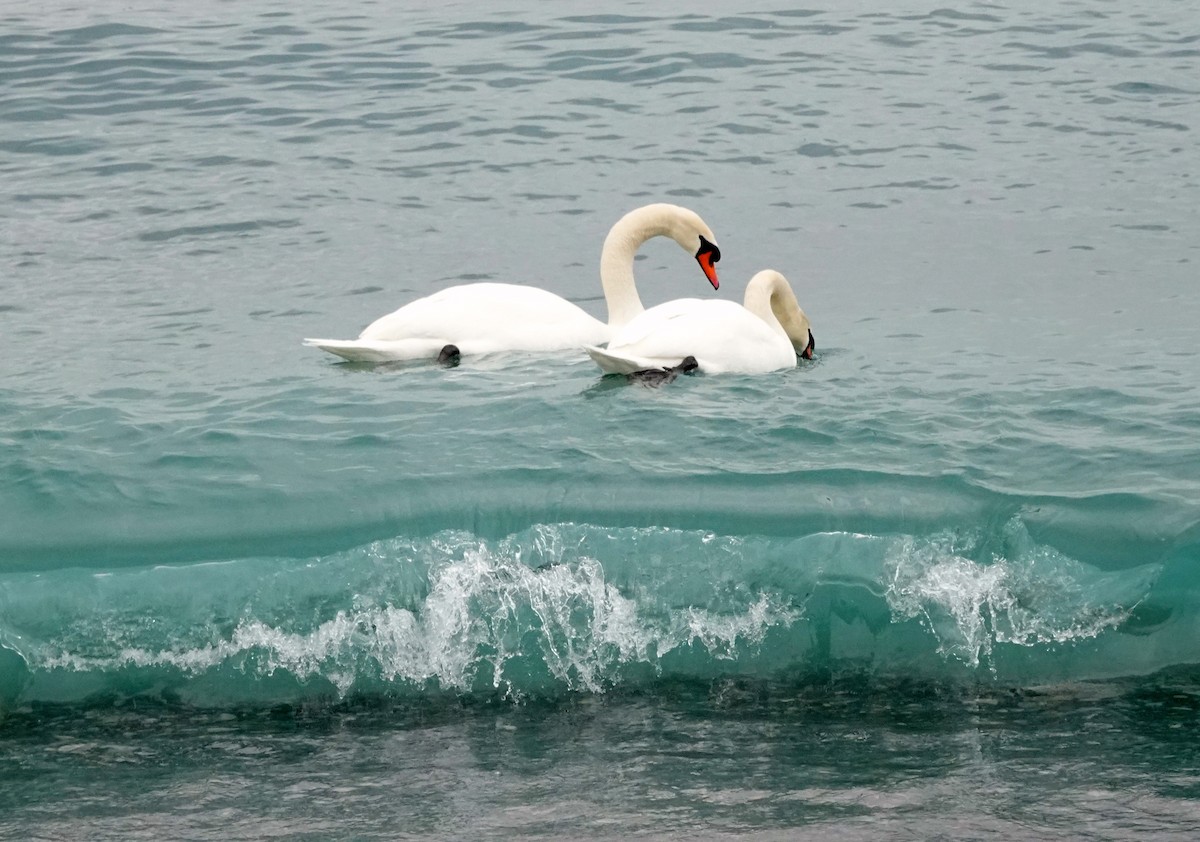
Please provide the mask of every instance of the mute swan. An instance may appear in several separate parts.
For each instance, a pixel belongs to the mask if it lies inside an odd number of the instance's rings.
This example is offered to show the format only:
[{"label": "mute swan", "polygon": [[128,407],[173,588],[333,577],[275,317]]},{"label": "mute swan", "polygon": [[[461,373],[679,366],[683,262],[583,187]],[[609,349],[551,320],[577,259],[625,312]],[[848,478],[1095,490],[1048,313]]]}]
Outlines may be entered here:
[{"label": "mute swan", "polygon": [[756,274],[748,283],[743,305],[723,300],[678,299],[646,310],[615,333],[606,348],[586,347],[588,354],[607,373],[631,374],[638,371],[673,367],[689,356],[695,357],[699,370],[708,373],[736,372],[756,373],[794,367],[797,354],[810,360],[815,346],[808,320],[784,276],[773,270],[764,270]]},{"label": "mute swan", "polygon": [[630,211],[613,226],[606,237],[601,255],[600,276],[608,312],[607,325],[559,296],[536,287],[497,283],[475,283],[450,287],[410,303],[366,326],[357,340],[307,339],[303,342],[349,360],[372,362],[429,358],[434,360],[447,345],[455,345],[463,356],[509,350],[528,351],[551,351],[607,342],[616,330],[644,311],[634,283],[633,262],[638,247],[655,236],[669,236],[697,260],[714,289],[719,287],[715,264],[721,258],[712,231],[695,212],[675,205],[658,202]]}]

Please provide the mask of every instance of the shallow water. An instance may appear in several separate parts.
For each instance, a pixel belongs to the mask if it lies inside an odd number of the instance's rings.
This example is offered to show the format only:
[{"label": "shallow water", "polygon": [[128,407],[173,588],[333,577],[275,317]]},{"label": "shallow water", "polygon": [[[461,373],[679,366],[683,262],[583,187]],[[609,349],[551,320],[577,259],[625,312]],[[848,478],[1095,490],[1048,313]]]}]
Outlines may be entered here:
[{"label": "shallow water", "polygon": [[[361,836],[894,835],[1190,835],[1194,830],[1200,538],[1200,360],[1194,339],[1198,185],[1191,134],[1200,123],[1195,15],[1173,3],[796,7],[701,4],[678,14],[636,3],[592,7],[342,4],[8,4],[0,17],[0,324],[11,343],[0,362],[0,748],[7,762],[4,831],[23,838]],[[343,364],[299,344],[304,335],[347,336],[410,298],[472,279],[537,283],[603,317],[596,267],[605,231],[628,208],[663,199],[696,209],[720,239],[722,296],[736,300],[753,272],[769,266],[788,275],[815,327],[817,358],[776,376],[686,377],[658,390],[603,377],[584,356],[466,358],[461,366]],[[643,301],[711,294],[691,259],[652,241],[636,265]]]}]

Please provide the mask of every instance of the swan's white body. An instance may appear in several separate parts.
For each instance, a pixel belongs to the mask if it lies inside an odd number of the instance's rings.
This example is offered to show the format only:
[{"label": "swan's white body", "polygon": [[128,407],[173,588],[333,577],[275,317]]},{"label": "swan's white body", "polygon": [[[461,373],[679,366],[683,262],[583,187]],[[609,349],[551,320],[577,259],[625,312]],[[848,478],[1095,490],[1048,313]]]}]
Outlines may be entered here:
[{"label": "swan's white body", "polygon": [[798,354],[804,354],[811,341],[810,324],[785,278],[775,270],[764,270],[753,277],[747,287],[744,305],[722,300],[678,299],[646,310],[613,334],[607,348],[586,347],[588,354],[607,373],[629,374],[638,371],[676,366],[687,356],[695,357],[700,371],[707,373],[759,373],[795,367]]},{"label": "swan's white body", "polygon": [[506,350],[547,351],[578,346],[577,337],[591,337],[590,342],[605,342],[611,333],[609,327],[567,300],[536,287],[495,283],[473,283],[447,288],[409,304],[369,325],[356,340],[307,339],[305,343],[352,360],[367,362],[436,358],[443,347],[454,343],[463,355],[483,354]]},{"label": "swan's white body", "polygon": [[668,236],[697,258],[714,288],[719,285],[713,264],[719,257],[712,232],[697,214],[679,206],[661,203],[644,206],[625,215],[613,227],[606,238],[601,257],[601,280],[608,311],[608,323],[598,320],[564,298],[536,287],[497,283],[474,283],[451,287],[412,302],[372,323],[355,340],[305,339],[304,343],[353,361],[373,362],[436,358],[443,347],[454,344],[464,356],[502,351],[554,351],[607,342],[616,330],[644,311],[634,281],[633,261],[639,247],[654,236]]}]

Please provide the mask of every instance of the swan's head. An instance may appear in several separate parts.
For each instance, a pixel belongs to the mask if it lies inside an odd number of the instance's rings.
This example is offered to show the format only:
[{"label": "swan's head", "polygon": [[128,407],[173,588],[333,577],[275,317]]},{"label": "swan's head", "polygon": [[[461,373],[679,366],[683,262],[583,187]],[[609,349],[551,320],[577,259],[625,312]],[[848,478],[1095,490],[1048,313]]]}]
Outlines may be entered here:
[{"label": "swan's head", "polygon": [[787,336],[800,358],[812,360],[815,350],[815,343],[809,319],[798,303],[793,290],[785,277],[776,270],[761,270],[753,276],[747,286],[744,303],[745,307],[770,323],[773,318]]},{"label": "swan's head", "polygon": [[815,340],[810,327],[808,330],[808,342],[803,351],[800,352],[800,356],[805,359],[810,360],[812,359],[815,351]]},{"label": "swan's head", "polygon": [[712,231],[699,215],[689,209],[675,205],[665,204],[659,206],[668,220],[667,234],[673,238],[683,248],[693,254],[713,288],[719,290],[719,282],[716,265],[721,256],[720,250],[715,242],[716,238]]},{"label": "swan's head", "polygon": [[718,290],[719,284],[716,266],[721,257],[714,233],[698,214],[684,207],[667,203],[655,203],[632,210],[614,226],[609,236],[610,240],[632,251],[653,236],[668,236],[696,259],[713,288]]}]

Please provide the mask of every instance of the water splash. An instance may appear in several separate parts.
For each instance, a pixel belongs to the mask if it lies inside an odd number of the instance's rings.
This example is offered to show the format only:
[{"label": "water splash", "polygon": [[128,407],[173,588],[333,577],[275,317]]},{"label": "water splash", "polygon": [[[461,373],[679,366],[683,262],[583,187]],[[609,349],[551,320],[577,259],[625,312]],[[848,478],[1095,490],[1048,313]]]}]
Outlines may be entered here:
[{"label": "water splash", "polygon": [[991,661],[996,644],[1027,646],[1067,643],[1095,637],[1124,623],[1147,595],[1161,569],[1157,564],[1108,575],[1033,541],[1021,520],[1015,516],[1002,530],[1006,554],[993,553],[986,560],[967,557],[979,554],[983,538],[981,533],[946,533],[924,541],[909,537],[897,541],[885,563],[890,572],[886,599],[892,611],[900,618],[919,619],[938,639],[938,651],[974,668]]},{"label": "water splash", "polygon": [[[603,692],[627,665],[642,663],[657,671],[665,654],[696,645],[714,659],[734,659],[761,642],[769,629],[792,625],[801,614],[776,593],[762,592],[737,610],[713,610],[694,605],[667,609],[653,599],[637,600],[606,580],[604,566],[593,558],[548,562],[534,569],[521,561],[522,543],[508,539],[493,548],[482,542],[465,548],[459,535],[435,543],[456,557],[436,562],[425,598],[411,608],[379,600],[379,595],[355,595],[355,604],[306,631],[288,630],[299,618],[275,624],[253,617],[242,618],[227,634],[211,620],[203,629],[179,629],[180,636],[192,641],[205,636],[211,643],[154,649],[135,643],[145,633],[144,624],[121,621],[93,624],[86,649],[73,634],[24,651],[29,665],[37,670],[104,674],[131,668],[170,668],[191,677],[225,666],[259,678],[283,671],[302,681],[328,680],[340,695],[381,682],[462,692],[479,691],[489,686],[506,698],[521,698],[531,685],[547,684],[571,691]],[[533,534],[533,546],[552,557],[565,555],[561,532],[540,527]],[[379,556],[378,543],[363,554]]]},{"label": "water splash", "polygon": [[661,679],[711,679],[725,675],[793,676],[832,669],[971,680],[1038,681],[1047,676],[1137,673],[1176,662],[1195,648],[1169,597],[1160,594],[1153,613],[1142,609],[1163,568],[1157,564],[1106,572],[1033,540],[1019,517],[995,531],[967,530],[924,537],[830,532],[794,538],[727,536],[662,528],[611,528],[581,524],[543,524],[492,542],[464,532],[445,532],[426,539],[395,538],[315,559],[246,559],[225,563],[93,573],[76,569],[0,578],[0,673],[3,700],[86,697],[97,692],[169,692],[197,700],[285,698],[376,693],[427,696],[451,694],[515,700],[652,684]]}]

